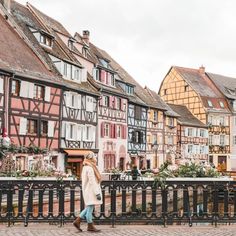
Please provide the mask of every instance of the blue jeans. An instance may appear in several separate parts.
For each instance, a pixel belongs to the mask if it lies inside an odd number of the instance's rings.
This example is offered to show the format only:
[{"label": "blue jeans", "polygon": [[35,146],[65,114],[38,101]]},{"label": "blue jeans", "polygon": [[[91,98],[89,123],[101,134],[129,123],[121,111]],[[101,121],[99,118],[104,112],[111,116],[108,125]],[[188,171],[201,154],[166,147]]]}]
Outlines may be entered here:
[{"label": "blue jeans", "polygon": [[86,219],[87,223],[93,223],[92,216],[93,211],[94,209],[94,205],[89,205],[80,213],[79,217],[83,219]]}]

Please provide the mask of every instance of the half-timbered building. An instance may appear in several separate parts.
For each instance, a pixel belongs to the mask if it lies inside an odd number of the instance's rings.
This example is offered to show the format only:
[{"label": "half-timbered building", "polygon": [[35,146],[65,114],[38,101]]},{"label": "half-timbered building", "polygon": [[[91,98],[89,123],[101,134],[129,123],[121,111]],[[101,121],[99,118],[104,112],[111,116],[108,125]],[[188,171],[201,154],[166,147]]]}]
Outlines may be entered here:
[{"label": "half-timbered building", "polygon": [[123,68],[108,54],[104,51],[101,52],[106,55],[106,57],[110,62],[111,67],[116,71],[116,79],[117,87],[121,89],[122,93],[128,98],[127,109],[127,144],[128,142],[127,150],[128,154],[126,164],[126,168],[131,168],[134,164],[140,169],[146,168],[146,139],[147,117],[147,106],[145,102],[139,96],[143,93],[143,89]]},{"label": "half-timbered building", "polygon": [[28,3],[26,7],[14,2],[12,5],[12,13],[15,20],[21,28],[27,38],[31,43],[41,59],[48,67],[61,81],[62,92],[60,99],[60,114],[61,118],[60,127],[60,139],[61,157],[65,162],[65,169],[67,173],[75,175],[79,177],[81,172],[84,155],[90,151],[98,152],[96,143],[97,119],[97,107],[98,93],[96,88],[89,83],[88,78],[87,69],[81,65],[74,55],[69,49],[67,43],[74,40],[69,33],[60,23],[44,14]]},{"label": "half-timbered building", "polygon": [[223,165],[225,169],[230,170],[229,160],[230,154],[229,136],[230,134],[230,113],[231,113],[226,100],[224,96],[211,80],[209,78],[203,66],[198,69],[192,69],[173,66],[169,71],[163,81],[160,88],[159,93],[163,100],[171,104],[184,105],[189,109],[191,113],[195,116],[202,122],[208,126],[209,138],[209,161],[214,162],[214,166]]},{"label": "half-timbered building", "polygon": [[169,104],[172,110],[176,112],[179,116],[177,119],[177,153],[180,154],[179,158],[176,160],[180,161],[182,160],[186,161],[186,160],[197,163],[208,163],[208,127],[199,120],[188,110],[186,106]]},{"label": "half-timbered building", "polygon": [[[0,4],[0,26],[1,30],[0,39],[0,72],[1,116],[1,121],[4,131],[4,135],[8,134],[12,145],[19,147],[35,147],[48,150],[57,160],[59,153],[59,142],[60,104],[61,90],[59,81],[48,69],[26,43],[21,35],[17,26],[7,10]],[[22,156],[24,163],[33,162],[32,158],[30,158],[31,153]],[[4,101],[2,99],[4,93]]]}]

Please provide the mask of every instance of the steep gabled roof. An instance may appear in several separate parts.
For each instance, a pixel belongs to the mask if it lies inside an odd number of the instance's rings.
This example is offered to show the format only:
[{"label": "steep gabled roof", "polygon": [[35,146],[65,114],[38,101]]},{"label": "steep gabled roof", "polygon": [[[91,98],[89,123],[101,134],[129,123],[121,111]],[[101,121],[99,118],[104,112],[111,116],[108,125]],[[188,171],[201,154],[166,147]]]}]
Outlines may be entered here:
[{"label": "steep gabled roof", "polygon": [[211,79],[222,93],[228,98],[232,99],[236,99],[236,78],[226,76],[210,73],[207,72],[207,76]]},{"label": "steep gabled roof", "polygon": [[205,73],[202,73],[200,69],[185,68],[181,67],[174,66],[174,68],[177,72],[181,74],[185,81],[201,96],[216,98],[222,97],[222,95],[214,85],[209,79]]},{"label": "steep gabled roof", "polygon": [[203,128],[207,128],[207,126],[199,120],[190,112],[186,106],[182,105],[167,104],[172,108],[170,109],[174,110],[178,115],[179,113],[179,117],[177,119],[179,123],[179,124],[187,126],[199,127]]},{"label": "steep gabled roof", "polygon": [[44,79],[50,81],[58,81],[55,77],[43,64],[36,55],[27,45],[24,41],[8,23],[3,17],[4,16],[0,15],[0,27],[1,31],[0,36],[0,68],[4,70],[9,70],[16,73],[23,74],[30,76],[36,77],[40,79]]},{"label": "steep gabled roof", "polygon": [[130,102],[132,102],[143,106],[147,106],[147,105],[142,97],[144,92],[145,92],[143,87],[141,87],[136,80],[131,77],[125,69],[121,66],[105,51],[101,49],[90,43],[91,44],[90,46],[91,50],[96,57],[99,58],[105,59],[110,62],[109,63],[109,64],[112,68],[119,76],[119,77],[122,81],[132,85],[135,87],[135,94],[133,95],[128,95]]}]

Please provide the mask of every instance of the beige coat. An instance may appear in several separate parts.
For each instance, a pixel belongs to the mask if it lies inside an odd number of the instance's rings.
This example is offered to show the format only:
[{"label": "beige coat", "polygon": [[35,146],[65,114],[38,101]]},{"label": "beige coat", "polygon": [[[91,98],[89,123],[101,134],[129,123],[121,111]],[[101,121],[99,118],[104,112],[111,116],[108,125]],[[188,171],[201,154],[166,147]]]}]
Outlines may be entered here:
[{"label": "beige coat", "polygon": [[93,168],[91,166],[85,165],[82,170],[82,184],[83,198],[86,206],[87,205],[100,205],[102,204],[102,200],[97,200],[96,195],[99,194],[100,194],[102,198],[101,186],[97,181],[94,172]]}]

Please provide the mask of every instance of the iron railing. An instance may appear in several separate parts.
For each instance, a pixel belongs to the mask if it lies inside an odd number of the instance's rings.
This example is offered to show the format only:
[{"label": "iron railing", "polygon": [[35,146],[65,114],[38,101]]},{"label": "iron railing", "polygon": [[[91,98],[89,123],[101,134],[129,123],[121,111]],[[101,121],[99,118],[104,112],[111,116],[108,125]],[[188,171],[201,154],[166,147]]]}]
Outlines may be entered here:
[{"label": "iron railing", "polygon": [[[222,223],[236,223],[236,182],[232,181],[167,181],[160,186],[155,186],[154,181],[115,181],[102,181],[103,205],[95,207],[94,218],[97,224],[110,224],[113,226],[116,224],[141,223],[146,224],[163,224],[161,225],[174,224],[189,223],[190,227],[194,223],[198,223],[202,222],[215,224]],[[84,203],[81,197],[82,192],[80,181],[53,181],[47,180],[43,181],[35,180],[4,180],[0,182],[0,222],[5,222],[9,226],[17,222],[22,222],[27,226],[29,222],[42,222],[57,223],[61,225],[68,222],[72,222],[79,213],[84,207]]]}]

